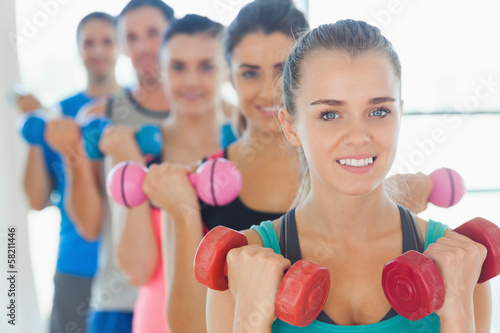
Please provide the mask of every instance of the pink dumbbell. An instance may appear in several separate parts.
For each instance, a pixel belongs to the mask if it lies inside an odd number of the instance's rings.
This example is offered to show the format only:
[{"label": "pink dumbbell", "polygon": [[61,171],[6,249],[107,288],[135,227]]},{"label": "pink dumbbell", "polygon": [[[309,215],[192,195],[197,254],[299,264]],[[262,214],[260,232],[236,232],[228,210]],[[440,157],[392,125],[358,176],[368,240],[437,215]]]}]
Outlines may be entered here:
[{"label": "pink dumbbell", "polygon": [[441,168],[434,171],[429,175],[434,183],[433,189],[428,199],[428,201],[437,206],[447,208],[452,206],[459,202],[465,193],[466,190],[463,179],[457,171],[447,168]]},{"label": "pink dumbbell", "polygon": [[[223,206],[228,204],[234,200],[238,195],[241,189],[242,183],[241,175],[238,169],[229,161],[223,158],[208,160],[198,167],[196,173],[188,175],[189,180],[202,201],[211,206]],[[118,164],[110,171],[107,177],[107,184],[108,192],[115,201],[120,204],[129,208],[137,206],[145,202],[147,198],[142,189],[143,181],[148,169],[142,165],[131,161],[126,161]]]}]

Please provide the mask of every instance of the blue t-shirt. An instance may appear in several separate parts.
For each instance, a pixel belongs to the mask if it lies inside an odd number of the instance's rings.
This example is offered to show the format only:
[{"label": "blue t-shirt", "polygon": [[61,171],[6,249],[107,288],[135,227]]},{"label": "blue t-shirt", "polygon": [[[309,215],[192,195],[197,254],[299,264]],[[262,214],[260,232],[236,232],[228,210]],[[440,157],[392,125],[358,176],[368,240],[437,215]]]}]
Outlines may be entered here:
[{"label": "blue t-shirt", "polygon": [[[59,154],[55,152],[44,142],[42,146],[48,171],[53,178],[55,186],[54,191],[59,194],[57,199],[54,203],[59,208],[61,215],[61,224],[58,257],[56,268],[58,272],[79,276],[90,277],[94,276],[97,268],[97,256],[98,242],[88,242],[79,235],[74,225],[67,215],[64,206],[64,200],[66,176],[63,159]],[[63,116],[74,118],[81,107],[93,99],[82,92],[71,97],[60,102],[61,111]],[[53,195],[52,198],[57,197]]]},{"label": "blue t-shirt", "polygon": [[231,144],[237,140],[237,135],[236,137],[235,132],[233,129],[231,122],[226,122],[220,127],[219,134],[219,143],[222,149],[225,149]]}]

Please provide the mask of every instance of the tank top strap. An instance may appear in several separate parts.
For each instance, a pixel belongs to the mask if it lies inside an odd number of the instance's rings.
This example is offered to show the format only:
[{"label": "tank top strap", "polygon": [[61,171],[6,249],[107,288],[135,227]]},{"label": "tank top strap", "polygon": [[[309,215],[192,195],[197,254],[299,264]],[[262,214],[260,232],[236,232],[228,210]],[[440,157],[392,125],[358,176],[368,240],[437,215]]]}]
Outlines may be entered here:
[{"label": "tank top strap", "polygon": [[415,250],[419,252],[423,252],[424,248],[423,242],[420,236],[419,228],[416,224],[416,220],[408,209],[398,205],[398,207],[400,214],[402,233],[403,241],[402,245],[403,249],[402,253],[404,253],[411,250]]},{"label": "tank top strap", "polygon": [[227,149],[224,149],[217,152],[202,159],[202,163],[208,160],[211,160],[219,158],[223,158],[227,159]]},{"label": "tank top strap", "polygon": [[105,114],[109,119],[112,119],[113,110],[113,106],[114,98],[115,97],[111,96],[107,99],[106,103]]},{"label": "tank top strap", "polygon": [[302,259],[299,240],[295,216],[295,208],[293,208],[285,214],[281,225],[280,240],[279,239],[280,247],[281,251],[285,258],[290,260],[292,265],[296,262]]}]

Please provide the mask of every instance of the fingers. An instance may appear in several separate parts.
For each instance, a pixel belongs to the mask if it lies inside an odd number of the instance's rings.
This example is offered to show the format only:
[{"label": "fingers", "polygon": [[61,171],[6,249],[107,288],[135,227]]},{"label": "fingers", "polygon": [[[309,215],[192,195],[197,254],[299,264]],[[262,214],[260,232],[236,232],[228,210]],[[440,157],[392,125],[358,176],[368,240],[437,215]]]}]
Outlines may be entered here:
[{"label": "fingers", "polygon": [[186,167],[180,164],[174,163],[169,163],[165,162],[160,164],[152,164],[149,169],[144,180],[143,189],[146,194],[153,190],[157,190],[161,186],[163,186],[167,184],[171,178],[186,175],[187,171]]},{"label": "fingers", "polygon": [[482,244],[475,242],[469,238],[456,232],[451,231],[444,237],[439,238],[434,244],[430,244],[427,251],[434,252],[434,251],[444,253],[452,253],[456,256],[458,261],[462,260],[478,258],[482,262],[486,258],[487,252],[486,248]]},{"label": "fingers", "polygon": [[227,258],[228,263],[236,264],[237,265],[243,262],[251,261],[254,264],[265,268],[270,274],[275,273],[283,273],[292,266],[289,259],[284,258],[282,255],[275,253],[273,249],[264,247],[257,245],[249,245],[233,249],[228,253]]}]

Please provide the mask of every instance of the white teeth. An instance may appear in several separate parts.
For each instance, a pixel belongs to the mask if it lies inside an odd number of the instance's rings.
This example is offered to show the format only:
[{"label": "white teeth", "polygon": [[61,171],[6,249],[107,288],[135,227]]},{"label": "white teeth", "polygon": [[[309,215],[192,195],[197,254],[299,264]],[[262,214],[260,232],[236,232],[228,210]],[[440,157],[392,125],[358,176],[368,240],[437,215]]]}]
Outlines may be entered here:
[{"label": "white teeth", "polygon": [[278,112],[280,110],[281,106],[275,105],[277,106],[263,107],[265,106],[260,107],[262,111],[270,113]]},{"label": "white teeth", "polygon": [[363,159],[356,160],[358,159],[343,159],[336,161],[338,162],[342,165],[345,165],[357,167],[364,167],[369,165],[373,163],[373,157],[369,158]]}]

